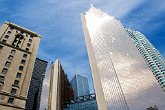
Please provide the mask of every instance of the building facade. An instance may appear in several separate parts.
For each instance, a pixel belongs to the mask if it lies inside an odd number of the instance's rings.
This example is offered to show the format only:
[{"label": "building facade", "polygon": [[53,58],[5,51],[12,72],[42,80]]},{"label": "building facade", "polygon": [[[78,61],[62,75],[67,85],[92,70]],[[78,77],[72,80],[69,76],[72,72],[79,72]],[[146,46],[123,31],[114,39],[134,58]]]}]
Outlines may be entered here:
[{"label": "building facade", "polygon": [[96,99],[96,98],[95,94],[91,94],[87,95],[78,97],[75,101],[74,99],[70,104],[68,104],[67,108],[64,108],[64,110],[98,110]]},{"label": "building facade", "polygon": [[25,109],[25,104],[27,99],[28,89],[30,84],[30,80],[31,78],[34,65],[38,48],[40,40],[40,36],[34,32],[31,31],[27,29],[17,25],[13,23],[5,22],[0,28],[0,110],[16,110]]},{"label": "building facade", "polygon": [[50,82],[49,93],[48,106],[48,110],[62,110],[68,105],[66,104],[71,102],[70,101],[74,99],[73,89],[72,88],[68,78],[67,77],[67,76],[62,67],[59,60],[56,60],[54,64],[51,65],[51,71]]},{"label": "building facade", "polygon": [[113,17],[112,17],[98,9],[91,7],[85,15],[81,14],[83,29],[85,37],[90,65],[92,74],[98,107],[99,110],[144,110],[150,108],[156,107],[160,110],[164,110],[165,106],[165,94],[163,90],[162,90],[152,72],[149,68],[141,54],[132,41],[132,40],[122,24]]},{"label": "building facade", "polygon": [[88,95],[90,94],[89,85],[87,76],[79,74],[76,73],[72,80],[71,79],[71,83],[74,93],[74,97],[76,98],[81,96]]},{"label": "building facade", "polygon": [[141,54],[145,60],[149,67],[152,71],[154,75],[158,81],[164,91],[165,91],[165,61],[163,57],[159,52],[148,40],[143,34],[139,32],[132,29],[126,29],[133,42],[138,49]]},{"label": "building facade", "polygon": [[51,67],[49,67],[51,66],[47,67],[45,74],[46,74],[43,81],[42,91],[41,95],[40,106],[40,110],[48,110],[48,100],[49,94],[50,80],[51,71]]},{"label": "building facade", "polygon": [[40,101],[42,89],[43,82],[44,78],[47,65],[48,62],[40,59],[38,58],[36,58],[33,70],[32,77],[30,83],[30,87],[29,87],[27,99],[26,104],[26,110],[39,110],[40,106]]}]

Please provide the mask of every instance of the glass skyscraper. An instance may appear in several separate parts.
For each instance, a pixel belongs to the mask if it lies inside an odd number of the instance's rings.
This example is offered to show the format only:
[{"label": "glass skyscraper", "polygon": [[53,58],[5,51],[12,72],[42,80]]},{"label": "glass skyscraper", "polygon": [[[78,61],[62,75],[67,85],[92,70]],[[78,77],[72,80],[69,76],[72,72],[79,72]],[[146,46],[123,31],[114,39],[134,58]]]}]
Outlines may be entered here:
[{"label": "glass skyscraper", "polygon": [[142,56],[139,51],[134,44],[128,33],[120,21],[119,21],[98,9],[91,7],[85,15],[81,14],[83,29],[85,36],[85,40],[86,42],[89,59],[94,85],[98,107],[99,110],[146,110],[149,108],[158,108],[158,110],[164,110],[165,106],[165,92],[161,88],[155,77]]},{"label": "glass skyscraper", "polygon": [[40,106],[40,102],[42,89],[43,82],[45,74],[45,73],[47,66],[48,62],[40,59],[38,58],[36,58],[33,70],[32,77],[30,83],[30,87],[29,87],[27,99],[25,109],[28,110],[39,110]]},{"label": "glass skyscraper", "polygon": [[127,31],[129,34],[131,38],[141,54],[152,71],[154,75],[158,81],[164,91],[165,91],[165,61],[161,54],[159,52],[148,40],[143,34],[139,32],[132,29],[127,29]]},{"label": "glass skyscraper", "polygon": [[71,79],[71,83],[74,93],[74,97],[76,98],[80,96],[89,95],[90,94],[88,80],[87,76],[86,76],[79,74],[76,73],[72,80]]}]

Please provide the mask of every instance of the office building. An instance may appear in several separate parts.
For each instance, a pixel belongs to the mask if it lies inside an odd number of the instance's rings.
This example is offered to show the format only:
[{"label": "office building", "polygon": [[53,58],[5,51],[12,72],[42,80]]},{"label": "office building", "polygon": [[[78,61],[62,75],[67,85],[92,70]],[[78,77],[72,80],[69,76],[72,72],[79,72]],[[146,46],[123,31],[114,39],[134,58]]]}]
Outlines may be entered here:
[{"label": "office building", "polygon": [[76,99],[70,102],[72,103],[68,104],[69,105],[65,108],[63,109],[66,110],[98,110],[97,105],[96,98],[95,94],[88,94],[90,95],[81,96]]},{"label": "office building", "polygon": [[13,23],[5,22],[0,28],[0,110],[20,110],[25,109],[25,104],[27,99],[28,89],[30,85],[30,82],[34,65],[38,48],[40,40],[40,36],[34,32],[31,31],[27,29],[17,25]]},{"label": "office building", "polygon": [[145,110],[145,109],[157,107],[157,109],[162,110],[165,108],[165,94],[156,79],[152,72],[146,63],[144,59],[132,41],[128,33],[120,21],[117,20],[113,17],[92,6],[86,14],[81,14],[83,29],[85,37],[90,65],[92,74],[98,107],[99,110]]},{"label": "office building", "polygon": [[76,73],[74,77],[73,78],[70,83],[71,83],[74,93],[74,97],[76,98],[81,96],[88,95],[90,94],[88,80],[87,76],[79,74]]},{"label": "office building", "polygon": [[67,106],[67,103],[71,103],[69,102],[74,99],[74,97],[73,90],[69,81],[66,74],[63,69],[61,65],[59,60],[56,60],[54,64],[51,65],[51,71],[50,82],[49,93],[48,106],[48,110],[61,110]]},{"label": "office building", "polygon": [[49,67],[51,66],[47,67],[45,74],[45,77],[44,77],[42,89],[40,103],[40,110],[48,110],[48,100],[49,94],[50,80],[51,71],[51,67]]},{"label": "office building", "polygon": [[26,104],[26,110],[39,110],[40,106],[40,101],[42,89],[43,82],[45,75],[45,73],[47,65],[48,62],[40,59],[38,58],[36,58],[32,74],[32,77],[30,82],[30,86],[28,92],[28,94]]},{"label": "office building", "polygon": [[163,57],[159,52],[148,40],[143,34],[139,32],[132,29],[126,29],[133,42],[138,49],[141,54],[145,60],[149,67],[152,71],[154,75],[158,81],[164,91],[165,91],[165,61]]}]

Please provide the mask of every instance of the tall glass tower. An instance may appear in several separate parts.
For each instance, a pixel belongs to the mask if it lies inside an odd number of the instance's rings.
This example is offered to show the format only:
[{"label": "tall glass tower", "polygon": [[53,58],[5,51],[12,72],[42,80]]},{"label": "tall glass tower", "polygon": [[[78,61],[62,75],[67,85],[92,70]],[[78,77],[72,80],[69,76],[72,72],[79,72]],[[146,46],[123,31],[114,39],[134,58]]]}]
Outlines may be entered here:
[{"label": "tall glass tower", "polygon": [[74,93],[74,97],[76,98],[80,96],[89,95],[90,94],[88,80],[87,76],[86,76],[79,74],[76,73],[72,80],[71,79],[71,83]]},{"label": "tall glass tower", "polygon": [[94,85],[96,96],[98,107],[99,110],[144,110],[150,108],[157,108],[160,110],[164,110],[165,106],[165,94],[163,90],[162,90],[152,72],[149,68],[141,54],[132,41],[128,33],[122,24],[113,17],[112,17],[98,9],[91,7],[85,15],[81,14],[83,29],[85,35],[85,39],[89,58]]},{"label": "tall glass tower", "polygon": [[165,61],[164,59],[159,52],[147,39],[143,34],[139,32],[132,29],[127,29],[127,33],[128,32],[130,36],[133,41],[133,42],[136,46],[143,57],[156,78],[164,91],[165,91]]}]

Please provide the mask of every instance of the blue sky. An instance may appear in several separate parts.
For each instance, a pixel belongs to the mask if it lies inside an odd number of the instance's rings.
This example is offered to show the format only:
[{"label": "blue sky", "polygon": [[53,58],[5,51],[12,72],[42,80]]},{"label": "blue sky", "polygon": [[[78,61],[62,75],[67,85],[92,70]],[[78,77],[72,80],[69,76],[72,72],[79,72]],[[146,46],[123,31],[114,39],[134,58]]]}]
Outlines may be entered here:
[{"label": "blue sky", "polygon": [[92,85],[92,81],[90,72],[90,68],[85,44],[84,37],[81,24],[80,13],[84,13],[89,9],[91,2],[96,8],[100,8],[103,11],[113,16],[122,22],[125,27],[133,28],[145,34],[145,35],[151,42],[161,53],[165,57],[165,1],[161,0],[25,0],[0,0],[0,25],[5,21],[7,21],[15,23],[36,32],[42,36],[40,47],[38,53],[38,57],[45,60],[49,61],[54,61],[59,58],[65,71],[65,72],[69,74],[69,78],[72,78],[75,72],[78,72],[86,75],[89,77],[90,87],[93,92]]}]

